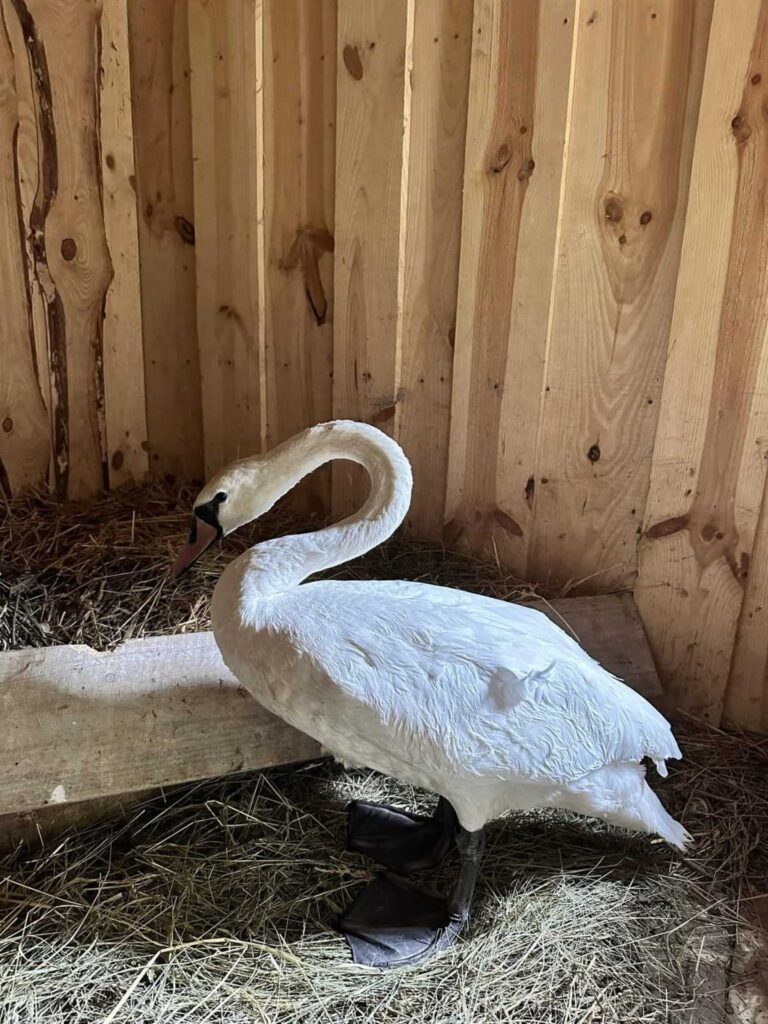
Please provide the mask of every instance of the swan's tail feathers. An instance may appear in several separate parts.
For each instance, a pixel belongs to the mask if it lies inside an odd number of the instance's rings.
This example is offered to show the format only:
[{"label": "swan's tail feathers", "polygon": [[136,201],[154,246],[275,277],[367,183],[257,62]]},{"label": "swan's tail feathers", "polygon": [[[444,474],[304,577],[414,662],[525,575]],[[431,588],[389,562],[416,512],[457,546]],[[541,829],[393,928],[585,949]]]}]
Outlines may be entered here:
[{"label": "swan's tail feathers", "polygon": [[658,835],[683,852],[693,839],[685,828],[670,815],[645,780],[645,771],[641,764],[623,763],[606,766],[569,785],[570,799],[568,805],[571,809],[595,816],[629,829]]},{"label": "swan's tail feathers", "polygon": [[[645,829],[660,836],[673,846],[684,852],[692,841],[691,836],[681,823],[675,820],[665,809],[652,789],[644,782],[644,791],[640,809]],[[629,827],[638,827],[630,823]]]}]

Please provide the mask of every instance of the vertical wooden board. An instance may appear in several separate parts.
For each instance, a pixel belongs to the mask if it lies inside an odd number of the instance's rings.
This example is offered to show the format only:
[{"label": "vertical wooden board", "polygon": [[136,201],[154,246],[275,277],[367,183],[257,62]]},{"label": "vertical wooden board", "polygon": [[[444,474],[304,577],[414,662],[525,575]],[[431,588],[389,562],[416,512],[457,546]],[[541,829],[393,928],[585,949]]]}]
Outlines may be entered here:
[{"label": "vertical wooden board", "polygon": [[650,466],[682,238],[712,4],[693,0],[664,4],[649,1],[597,0],[581,8],[577,27],[569,135],[538,442],[532,479],[536,497],[527,571],[533,577],[559,582],[584,579],[588,591],[632,585],[636,572],[638,536],[649,484]]},{"label": "vertical wooden board", "polygon": [[415,488],[406,524],[410,531],[424,538],[440,539],[443,522],[448,453],[453,345],[455,332],[465,144],[473,7],[472,0],[451,0],[445,3],[416,3],[414,20],[411,116],[406,223],[400,398],[395,407],[395,434],[412,463]]},{"label": "vertical wooden board", "polygon": [[[745,593],[738,625],[732,662],[728,679],[723,718],[727,725],[764,734],[768,733],[768,485],[763,495],[762,508],[748,571]],[[768,438],[763,437],[757,448],[758,456],[768,460]]]},{"label": "vertical wooden board", "polygon": [[768,2],[748,0],[736,6],[716,0],[697,136],[689,204],[640,559],[636,596],[673,710],[680,707],[709,721],[719,721],[768,464],[762,456],[768,431],[768,261],[768,213],[763,185],[768,168],[768,130],[763,113],[768,86]]},{"label": "vertical wooden board", "polygon": [[[335,294],[333,415],[366,421],[392,433],[398,396],[398,343],[402,326],[402,244],[405,216],[402,204],[409,134],[406,95],[409,91],[414,0],[338,0],[335,258],[334,263]],[[343,464],[333,468],[334,506],[345,513],[360,504],[367,490],[361,476]]]},{"label": "vertical wooden board", "polygon": [[0,440],[0,493],[6,490],[14,492],[29,486],[38,486],[45,481],[50,457],[50,439],[48,418],[42,395],[32,319],[32,298],[27,276],[24,223],[21,202],[17,143],[19,132],[18,99],[13,55],[5,22],[5,17],[15,17],[15,13],[4,8],[0,10],[0,277],[4,294],[0,303]]},{"label": "vertical wooden board", "polygon": [[477,0],[475,14],[466,149],[466,161],[445,531],[445,540],[497,556],[519,572],[525,568],[533,494],[530,482],[544,360],[568,103],[574,15],[573,0],[520,0]]},{"label": "vertical wooden board", "polygon": [[107,243],[114,271],[114,279],[106,297],[103,337],[104,392],[107,452],[110,487],[143,480],[148,469],[146,418],[135,181],[126,0],[103,0],[101,31],[100,121],[104,219]]},{"label": "vertical wooden board", "polygon": [[73,0],[11,0],[21,23],[36,87],[36,108],[41,150],[39,183],[31,218],[37,277],[46,299],[54,424],[54,469],[58,487],[72,497],[84,497],[98,492],[104,486],[102,339],[102,320],[106,293],[113,275],[105,237],[102,208],[97,80],[100,66],[100,5],[79,3]]},{"label": "vertical wooden board", "polygon": [[[267,0],[264,9],[264,68],[265,281],[266,447],[270,448],[308,426],[331,418],[333,311],[333,256],[336,84],[336,0]],[[328,511],[330,499],[330,472],[322,470],[301,484],[291,499],[301,510]]]},{"label": "vertical wooden board", "polygon": [[262,448],[263,307],[264,303],[262,93],[262,9],[258,0],[233,0],[225,4],[207,0],[190,0],[189,12],[194,173],[197,301],[206,472],[211,473],[233,459],[253,454]]},{"label": "vertical wooden board", "polygon": [[152,475],[188,479],[203,475],[202,417],[195,280],[195,248],[187,0],[128,0],[128,18],[139,241],[149,467]]},{"label": "vertical wooden board", "polygon": [[[27,278],[30,299],[32,327],[40,390],[47,414],[49,439],[52,435],[51,369],[49,363],[47,304],[41,283],[35,270],[37,264],[34,234],[31,229],[32,216],[41,178],[41,164],[43,151],[39,135],[36,107],[36,84],[20,20],[11,0],[0,0],[5,20],[5,25],[14,59],[14,78],[17,102],[18,126],[16,137],[16,163]],[[52,461],[50,457],[46,476],[50,485],[54,482]]]}]

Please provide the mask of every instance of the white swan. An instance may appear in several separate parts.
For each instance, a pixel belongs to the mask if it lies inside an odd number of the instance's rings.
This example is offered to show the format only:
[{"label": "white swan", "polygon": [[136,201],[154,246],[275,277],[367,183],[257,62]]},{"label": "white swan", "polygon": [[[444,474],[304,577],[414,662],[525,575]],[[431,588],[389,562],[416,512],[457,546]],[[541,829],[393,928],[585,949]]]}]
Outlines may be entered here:
[{"label": "white swan", "polygon": [[407,514],[412,484],[410,465],[399,446],[379,430],[357,422],[335,421],[306,430],[269,453],[235,463],[211,480],[198,497],[191,540],[176,562],[175,576],[186,569],[211,542],[261,515],[306,474],[332,459],[349,459],[365,467],[371,478],[370,496],[357,514],[315,533],[273,539],[249,549],[228,566],[215,589],[212,609],[214,636],[227,666],[261,704],[323,745],[345,764],[369,767],[440,795],[438,819],[427,821],[361,804],[353,808],[349,844],[403,873],[436,862],[452,841],[456,813],[463,864],[447,917],[441,905],[389,878],[374,884],[342,922],[357,961],[386,965],[416,961],[450,942],[467,917],[486,822],[508,810],[557,806],[659,836],[682,850],[690,836],[667,812],[645,781],[645,757],[666,775],[665,760],[682,756],[668,723],[650,704],[591,659],[568,635],[538,611],[457,590],[405,581],[303,581],[311,575],[361,555],[390,536]]}]

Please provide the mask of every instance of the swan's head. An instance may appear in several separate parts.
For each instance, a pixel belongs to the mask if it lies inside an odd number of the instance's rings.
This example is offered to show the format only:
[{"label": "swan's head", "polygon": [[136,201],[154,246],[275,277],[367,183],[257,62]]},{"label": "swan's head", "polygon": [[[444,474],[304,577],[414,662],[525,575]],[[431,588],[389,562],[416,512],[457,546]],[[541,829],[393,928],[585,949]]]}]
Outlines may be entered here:
[{"label": "swan's head", "polygon": [[268,511],[285,490],[285,481],[277,477],[270,456],[248,459],[232,464],[209,481],[199,494],[194,505],[190,537],[178,556],[172,570],[172,578],[178,578],[216,541]]}]

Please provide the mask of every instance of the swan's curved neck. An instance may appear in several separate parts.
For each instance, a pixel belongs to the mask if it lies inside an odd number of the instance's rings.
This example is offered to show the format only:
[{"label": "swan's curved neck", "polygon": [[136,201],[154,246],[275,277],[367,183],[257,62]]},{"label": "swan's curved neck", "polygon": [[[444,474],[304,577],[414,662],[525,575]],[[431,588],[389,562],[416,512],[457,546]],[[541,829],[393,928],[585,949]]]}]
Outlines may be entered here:
[{"label": "swan's curved neck", "polygon": [[357,512],[337,523],[313,533],[286,536],[256,545],[233,563],[233,568],[241,561],[240,571],[241,581],[246,576],[249,590],[262,596],[291,589],[309,576],[358,557],[387,539],[403,521],[410,503],[412,484],[411,466],[397,443],[375,428],[354,422],[338,421],[309,429],[275,449],[267,458],[268,467],[261,459],[262,473],[266,470],[274,481],[277,497],[285,494],[305,476],[324,464],[337,459],[353,461],[366,469],[370,478],[370,490],[367,500]]}]

